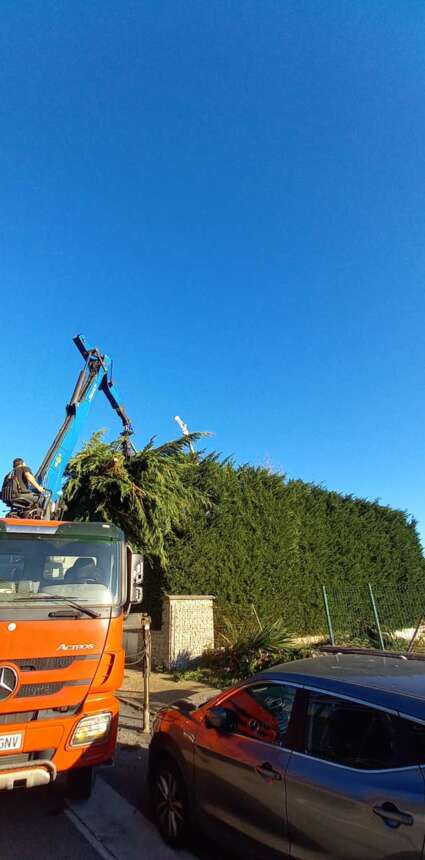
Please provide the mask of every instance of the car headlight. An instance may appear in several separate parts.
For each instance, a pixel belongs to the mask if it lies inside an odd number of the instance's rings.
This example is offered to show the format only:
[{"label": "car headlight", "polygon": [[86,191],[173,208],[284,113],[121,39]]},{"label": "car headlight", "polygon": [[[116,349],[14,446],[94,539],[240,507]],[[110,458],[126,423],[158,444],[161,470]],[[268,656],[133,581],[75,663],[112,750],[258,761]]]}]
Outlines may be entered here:
[{"label": "car headlight", "polygon": [[70,746],[75,747],[89,745],[93,743],[98,743],[106,739],[110,732],[112,720],[112,713],[108,712],[105,712],[84,717],[79,721],[74,730],[70,742]]}]

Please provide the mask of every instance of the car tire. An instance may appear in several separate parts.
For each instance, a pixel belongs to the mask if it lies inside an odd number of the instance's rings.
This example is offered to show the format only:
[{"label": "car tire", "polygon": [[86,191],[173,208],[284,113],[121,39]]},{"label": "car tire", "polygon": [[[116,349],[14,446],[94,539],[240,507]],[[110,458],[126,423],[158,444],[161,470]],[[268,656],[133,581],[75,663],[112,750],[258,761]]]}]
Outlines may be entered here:
[{"label": "car tire", "polygon": [[157,758],[153,765],[151,776],[151,790],[153,814],[157,826],[165,842],[174,848],[180,848],[188,845],[190,833],[190,813],[186,786],[180,771],[171,756],[164,755]]},{"label": "car tire", "polygon": [[67,778],[67,794],[74,800],[87,800],[90,798],[95,782],[95,771],[93,767],[87,766],[69,771]]}]

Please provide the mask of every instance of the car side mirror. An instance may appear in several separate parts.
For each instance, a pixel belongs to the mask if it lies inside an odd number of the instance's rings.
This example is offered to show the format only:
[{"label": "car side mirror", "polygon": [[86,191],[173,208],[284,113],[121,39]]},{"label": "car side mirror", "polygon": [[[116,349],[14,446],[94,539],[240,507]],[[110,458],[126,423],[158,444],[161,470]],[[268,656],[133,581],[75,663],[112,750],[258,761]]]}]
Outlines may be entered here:
[{"label": "car side mirror", "polygon": [[219,731],[231,731],[234,727],[234,716],[233,712],[223,707],[218,706],[211,708],[206,712],[205,721],[207,727],[215,729]]}]

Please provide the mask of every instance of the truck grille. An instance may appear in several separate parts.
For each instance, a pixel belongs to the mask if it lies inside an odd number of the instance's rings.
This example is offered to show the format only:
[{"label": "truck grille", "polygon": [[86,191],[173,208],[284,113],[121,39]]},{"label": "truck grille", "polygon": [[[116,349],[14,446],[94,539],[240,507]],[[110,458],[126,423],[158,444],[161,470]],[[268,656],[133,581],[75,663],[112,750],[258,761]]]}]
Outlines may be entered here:
[{"label": "truck grille", "polygon": [[13,753],[0,756],[0,766],[13,766],[27,763],[31,761],[44,760],[51,760],[55,752],[55,749],[47,749],[40,751],[23,753],[19,754]]},{"label": "truck grille", "polygon": [[37,718],[37,711],[32,711],[30,712],[14,713],[4,714],[0,714],[0,725],[7,725],[17,723],[26,723],[31,721]]},{"label": "truck grille", "polygon": [[13,663],[20,668],[22,672],[33,671],[45,671],[66,669],[75,662],[85,660],[99,660],[101,655],[83,655],[67,656],[40,658],[35,657],[12,660]]},{"label": "truck grille", "polygon": [[[73,680],[59,676],[60,672],[68,669],[74,664],[83,661],[88,670],[87,674],[91,675],[96,666],[85,661],[97,661],[101,658],[100,654],[76,655],[63,655],[56,657],[48,657],[10,658],[10,662],[19,669],[20,680],[21,684],[15,695],[16,699],[22,699],[41,697],[54,696],[69,687],[90,687],[93,677]],[[39,717],[33,715],[38,712],[30,710],[21,714],[17,719],[12,715],[1,713],[0,707],[0,725],[7,725],[16,722],[28,722]],[[39,672],[54,673],[52,680],[45,680],[38,682],[37,674],[32,683],[26,683],[31,680],[28,674]],[[45,719],[50,718],[41,714],[46,713],[44,708],[40,713],[40,718]],[[4,661],[0,657],[0,669]]]},{"label": "truck grille", "polygon": [[20,712],[4,714],[0,714],[0,725],[10,725],[26,723],[39,720],[57,719],[61,719],[75,715],[81,707],[81,702],[75,705],[67,707],[66,710],[61,709],[43,709],[26,712]]},{"label": "truck grille", "polygon": [[73,662],[74,658],[70,657],[62,657],[56,658],[52,657],[48,658],[41,658],[31,657],[33,658],[21,659],[13,661],[21,670],[22,672],[33,671],[43,671],[68,668]]},{"label": "truck grille", "polygon": [[63,688],[64,684],[61,682],[53,682],[49,683],[29,684],[22,685],[17,694],[16,698],[24,698],[38,696],[43,696],[55,694]]},{"label": "truck grille", "polygon": [[41,696],[54,695],[67,686],[90,686],[91,682],[91,679],[84,679],[84,680],[43,683],[23,684],[18,691],[16,698],[23,698]]}]

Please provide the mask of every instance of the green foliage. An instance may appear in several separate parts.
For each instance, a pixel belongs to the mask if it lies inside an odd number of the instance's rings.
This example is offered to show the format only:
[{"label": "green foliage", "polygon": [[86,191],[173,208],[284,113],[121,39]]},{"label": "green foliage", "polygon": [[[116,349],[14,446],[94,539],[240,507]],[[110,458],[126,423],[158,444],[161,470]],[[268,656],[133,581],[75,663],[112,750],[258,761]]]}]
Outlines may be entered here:
[{"label": "green foliage", "polygon": [[198,482],[212,503],[207,513],[198,506],[193,515],[190,531],[184,535],[170,536],[168,551],[171,563],[166,576],[166,588],[171,593],[211,593],[227,604],[255,604],[261,614],[266,616],[276,593],[284,600],[277,611],[286,616],[286,599],[290,594],[299,565],[298,556],[298,530],[293,508],[289,503],[291,494],[281,477],[269,474],[266,470],[247,466],[236,468],[230,463],[221,464],[214,458],[207,458],[199,463]]},{"label": "green foliage", "polygon": [[200,682],[219,689],[226,688],[259,672],[274,665],[312,656],[312,649],[304,647],[302,648],[293,646],[288,640],[285,647],[280,651],[267,652],[261,649],[253,649],[245,648],[238,653],[232,649],[211,652],[204,654],[197,666],[173,672],[173,679],[178,680],[191,680]]},{"label": "green foliage", "polygon": [[412,590],[418,588],[424,577],[424,563],[415,523],[405,513],[373,502],[342,495],[298,480],[287,481],[284,476],[248,465],[238,467],[213,455],[189,454],[185,437],[156,449],[151,441],[138,455],[126,461],[118,444],[106,445],[98,433],[84,450],[71,462],[65,496],[70,518],[111,520],[124,529],[130,541],[151,560],[145,575],[146,608],[157,622],[161,595],[165,592],[177,594],[213,594],[221,605],[241,607],[251,614],[250,604],[254,604],[260,617],[273,620],[282,617],[296,634],[325,632],[321,585],[333,586],[347,585],[366,586],[368,582],[388,590],[396,587]]},{"label": "green foliage", "polygon": [[170,565],[164,580],[168,593],[211,593],[222,603],[248,607],[254,603],[261,617],[283,617],[298,634],[326,632],[321,586],[357,585],[367,587],[368,582],[388,590],[396,586],[416,590],[424,578],[424,562],[415,524],[405,513],[368,501],[338,494],[300,481],[286,481],[282,476],[269,474],[265,469],[243,466],[239,468],[208,461],[200,465],[199,479],[206,493],[213,493],[214,507],[208,518],[199,508],[192,520],[190,533],[182,537],[170,536],[168,550]]},{"label": "green foliage", "polygon": [[244,630],[240,629],[229,614],[226,618],[226,631],[221,633],[221,638],[224,644],[224,648],[216,653],[215,658],[216,664],[223,665],[233,678],[244,679],[274,662],[281,661],[288,650],[293,646],[293,638],[280,618],[263,623],[247,620]]},{"label": "green foliage", "polygon": [[152,439],[140,452],[129,458],[124,457],[120,442],[109,444],[102,441],[103,433],[95,434],[87,445],[71,461],[67,471],[68,480],[64,489],[64,501],[69,519],[111,521],[124,530],[130,543],[136,549],[144,552],[147,559],[158,559],[163,568],[167,567],[166,539],[172,533],[179,533],[188,526],[190,516],[195,505],[202,509],[206,501],[193,476],[196,466],[196,457],[185,453],[188,444],[198,440],[202,434],[191,434],[155,448]]}]

